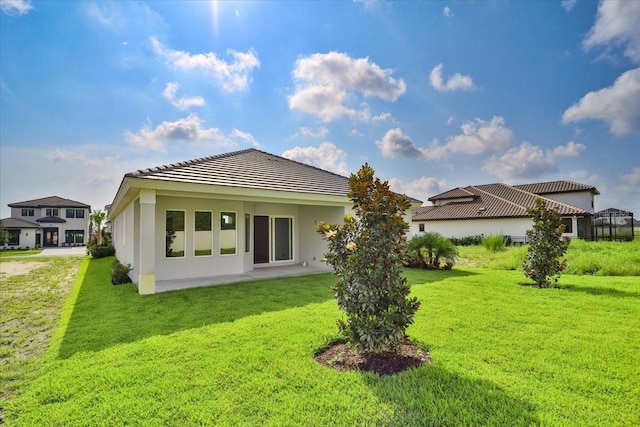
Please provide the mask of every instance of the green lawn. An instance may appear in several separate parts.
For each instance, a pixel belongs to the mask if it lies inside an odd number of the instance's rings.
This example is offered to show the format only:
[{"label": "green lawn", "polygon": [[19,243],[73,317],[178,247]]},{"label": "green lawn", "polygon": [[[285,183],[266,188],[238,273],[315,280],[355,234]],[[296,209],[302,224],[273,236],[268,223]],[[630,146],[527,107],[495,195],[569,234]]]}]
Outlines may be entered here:
[{"label": "green lawn", "polygon": [[462,267],[449,271],[406,271],[413,293],[423,302],[409,331],[411,338],[429,348],[435,363],[389,377],[357,372],[337,372],[319,365],[312,356],[336,337],[335,319],[339,316],[330,288],[335,279],[330,274],[262,281],[139,296],[134,285],[110,285],[111,258],[86,261],[82,273],[62,312],[62,320],[43,359],[38,376],[20,389],[18,395],[4,404],[7,425],[256,425],[379,426],[450,425],[639,425],[640,421],[640,285],[638,277],[561,276],[560,288],[542,290],[521,284],[526,281],[521,272]]},{"label": "green lawn", "polygon": [[[636,238],[633,242],[593,242],[576,239],[572,240],[566,253],[567,267],[564,273],[569,274],[607,276],[640,276],[640,238]],[[457,264],[459,266],[511,270],[520,270],[527,253],[527,246],[515,246],[507,247],[504,251],[490,252],[481,245],[474,246],[459,246],[460,258]]]}]

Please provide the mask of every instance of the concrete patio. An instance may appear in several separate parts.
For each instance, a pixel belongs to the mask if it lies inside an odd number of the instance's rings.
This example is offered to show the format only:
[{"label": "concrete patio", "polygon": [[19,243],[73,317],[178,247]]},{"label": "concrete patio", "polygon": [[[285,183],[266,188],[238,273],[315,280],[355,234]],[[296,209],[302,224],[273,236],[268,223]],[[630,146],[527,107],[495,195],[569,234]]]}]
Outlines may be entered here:
[{"label": "concrete patio", "polygon": [[310,266],[304,266],[301,264],[294,265],[257,268],[249,272],[238,275],[228,275],[185,279],[156,281],[156,293],[193,288],[227,284],[248,281],[269,279],[281,277],[285,277],[298,276],[331,272],[333,270],[328,266],[322,266],[318,267]]}]

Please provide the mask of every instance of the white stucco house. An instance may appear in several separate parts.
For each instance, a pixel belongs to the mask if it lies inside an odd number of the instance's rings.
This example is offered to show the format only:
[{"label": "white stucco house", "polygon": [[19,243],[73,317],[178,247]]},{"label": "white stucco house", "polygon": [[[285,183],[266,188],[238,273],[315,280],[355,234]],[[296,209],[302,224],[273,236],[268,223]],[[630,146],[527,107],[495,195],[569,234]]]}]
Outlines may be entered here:
[{"label": "white stucco house", "polygon": [[520,185],[509,185],[501,183],[460,187],[433,196],[428,199],[433,204],[416,209],[413,214],[410,235],[417,235],[424,232],[437,232],[446,237],[460,237],[495,234],[501,234],[511,237],[513,242],[524,242],[526,231],[532,227],[532,221],[526,209],[534,205],[536,197],[543,197],[547,202],[547,206],[556,210],[561,214],[565,227],[565,235],[574,238],[591,239],[593,229],[594,197],[600,193],[594,186],[568,181],[554,181]]},{"label": "white stucco house", "polygon": [[[203,278],[247,273],[257,268],[299,264],[322,266],[327,243],[315,232],[318,222],[341,223],[344,215],[352,212],[352,203],[348,196],[348,178],[311,166],[254,149],[247,149],[133,172],[125,175],[109,209],[107,218],[111,223],[113,240],[118,260],[133,267],[130,276],[141,294],[156,294],[156,283],[160,281]],[[411,199],[415,209],[422,203]],[[404,220],[411,222],[411,211]]]},{"label": "white stucco house", "polygon": [[8,204],[11,209],[11,217],[2,220],[3,225],[9,233],[9,241],[1,248],[32,248],[37,245],[46,247],[87,245],[89,237],[89,217],[91,209],[89,205],[76,201],[56,196],[42,198]]}]

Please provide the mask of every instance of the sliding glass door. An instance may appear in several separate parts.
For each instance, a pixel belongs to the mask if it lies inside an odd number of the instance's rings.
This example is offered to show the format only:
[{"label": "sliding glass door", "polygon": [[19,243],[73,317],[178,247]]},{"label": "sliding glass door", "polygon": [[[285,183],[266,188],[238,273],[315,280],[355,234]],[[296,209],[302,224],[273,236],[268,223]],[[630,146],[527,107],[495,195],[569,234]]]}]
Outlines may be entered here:
[{"label": "sliding glass door", "polygon": [[293,260],[294,256],[293,243],[293,217],[274,217],[254,215],[254,248],[254,264],[260,264]]}]

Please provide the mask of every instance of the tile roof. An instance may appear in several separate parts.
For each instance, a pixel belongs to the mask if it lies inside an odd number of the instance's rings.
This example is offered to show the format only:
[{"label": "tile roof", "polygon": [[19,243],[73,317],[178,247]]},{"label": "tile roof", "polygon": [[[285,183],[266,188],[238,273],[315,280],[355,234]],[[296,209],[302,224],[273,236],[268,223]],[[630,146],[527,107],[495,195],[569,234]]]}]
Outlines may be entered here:
[{"label": "tile roof", "polygon": [[90,206],[86,204],[72,200],[63,198],[56,196],[51,196],[42,198],[8,204],[9,207],[22,208],[38,208],[42,207],[73,208],[90,208]]},{"label": "tile roof", "polygon": [[466,198],[475,196],[473,193],[463,188],[457,187],[453,189],[439,194],[431,197],[427,200],[431,201],[454,198]]},{"label": "tile roof", "polygon": [[254,149],[247,149],[193,160],[136,171],[125,175],[129,177],[191,183],[285,191],[345,196],[349,190],[348,178],[308,165],[258,150]]},{"label": "tile roof", "polygon": [[557,181],[517,185],[513,185],[513,187],[527,191],[539,195],[559,193],[577,192],[588,191],[596,195],[600,194],[598,190],[593,186],[565,180]]},{"label": "tile roof", "polygon": [[39,223],[64,223],[68,222],[64,219],[56,216],[45,216],[47,217],[43,217],[36,220]]},{"label": "tile roof", "polygon": [[[413,212],[413,221],[463,219],[528,217],[527,207],[534,205],[535,199],[539,195],[505,184],[497,183],[484,185],[470,186],[463,189],[455,189],[441,194],[459,194],[459,197],[448,197],[452,199],[473,196],[473,201],[452,201],[443,205],[422,207]],[[563,203],[545,198],[548,207],[555,209],[562,215],[589,215],[586,210]]]},{"label": "tile roof", "polygon": [[8,218],[0,220],[5,228],[40,228],[39,225],[22,219],[16,218]]}]

